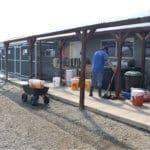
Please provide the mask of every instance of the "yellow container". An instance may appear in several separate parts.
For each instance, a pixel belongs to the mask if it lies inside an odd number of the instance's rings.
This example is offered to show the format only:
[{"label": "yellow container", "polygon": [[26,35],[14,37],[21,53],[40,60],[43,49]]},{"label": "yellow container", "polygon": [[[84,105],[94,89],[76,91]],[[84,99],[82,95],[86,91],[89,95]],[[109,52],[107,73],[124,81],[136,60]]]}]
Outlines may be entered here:
[{"label": "yellow container", "polygon": [[72,78],[71,81],[71,89],[74,90],[78,90],[79,86],[79,79],[75,78]]},{"label": "yellow container", "polygon": [[85,89],[86,91],[90,91],[91,81],[91,79],[85,79]]}]

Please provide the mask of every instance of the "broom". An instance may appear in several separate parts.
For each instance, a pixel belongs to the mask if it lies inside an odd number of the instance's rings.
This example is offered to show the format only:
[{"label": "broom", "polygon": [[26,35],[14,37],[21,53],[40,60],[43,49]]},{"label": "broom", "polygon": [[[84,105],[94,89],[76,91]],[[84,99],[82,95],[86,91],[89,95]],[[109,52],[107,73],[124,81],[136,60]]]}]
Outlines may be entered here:
[{"label": "broom", "polygon": [[106,92],[102,97],[108,99],[112,96],[110,95],[108,95],[108,93],[112,84],[112,82],[115,76],[116,72],[117,71],[113,72],[113,74],[110,81],[107,89]]}]

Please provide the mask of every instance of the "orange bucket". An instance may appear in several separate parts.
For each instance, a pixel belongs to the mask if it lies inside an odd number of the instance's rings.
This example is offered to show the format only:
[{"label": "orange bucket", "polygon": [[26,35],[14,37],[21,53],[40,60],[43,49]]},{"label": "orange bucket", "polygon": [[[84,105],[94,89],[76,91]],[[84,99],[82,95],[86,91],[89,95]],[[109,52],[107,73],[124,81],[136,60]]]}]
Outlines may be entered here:
[{"label": "orange bucket", "polygon": [[86,91],[90,91],[91,81],[90,79],[85,79],[85,89]]},{"label": "orange bucket", "polygon": [[144,96],[142,95],[138,96],[133,96],[132,99],[132,104],[136,106],[142,106],[144,101]]},{"label": "orange bucket", "polygon": [[78,90],[79,86],[79,79],[75,78],[72,78],[71,81],[71,89],[74,90]]},{"label": "orange bucket", "polygon": [[29,87],[33,88],[34,89],[40,89],[44,88],[45,81],[44,80],[36,79],[29,79],[28,81]]}]

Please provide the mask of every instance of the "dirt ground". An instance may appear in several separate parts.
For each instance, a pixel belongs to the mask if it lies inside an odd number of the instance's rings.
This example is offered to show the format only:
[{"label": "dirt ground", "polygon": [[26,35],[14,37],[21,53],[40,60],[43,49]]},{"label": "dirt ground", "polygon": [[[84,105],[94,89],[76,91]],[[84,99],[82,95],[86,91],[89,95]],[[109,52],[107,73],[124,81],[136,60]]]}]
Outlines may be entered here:
[{"label": "dirt ground", "polygon": [[150,132],[143,131],[110,119],[91,112],[86,110],[80,111],[78,107],[76,107],[51,99],[50,104],[46,106],[43,104],[43,100],[41,97],[38,104],[39,105],[34,107],[29,104],[29,102],[25,103],[21,103],[21,96],[23,92],[22,88],[17,87],[8,83],[4,85],[4,84],[1,80],[0,95],[0,149],[5,150],[5,149],[16,150],[51,150],[49,149],[56,150],[96,150],[118,150],[123,149],[146,150],[150,150]]}]

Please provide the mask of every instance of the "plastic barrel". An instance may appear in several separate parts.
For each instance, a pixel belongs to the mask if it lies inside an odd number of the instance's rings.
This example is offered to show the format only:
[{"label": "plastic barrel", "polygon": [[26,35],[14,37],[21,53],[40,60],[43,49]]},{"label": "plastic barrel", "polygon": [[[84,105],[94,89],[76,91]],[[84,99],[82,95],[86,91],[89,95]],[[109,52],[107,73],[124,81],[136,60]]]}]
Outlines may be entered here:
[{"label": "plastic barrel", "polygon": [[91,81],[91,79],[85,79],[85,89],[86,91],[90,91]]},{"label": "plastic barrel", "polygon": [[125,91],[130,92],[130,89],[131,87],[140,88],[142,84],[141,82],[142,80],[141,81],[142,77],[142,73],[138,71],[128,71],[124,74],[125,76]]},{"label": "plastic barrel", "polygon": [[79,79],[77,78],[72,78],[71,81],[71,89],[74,90],[78,90],[79,86]]}]

